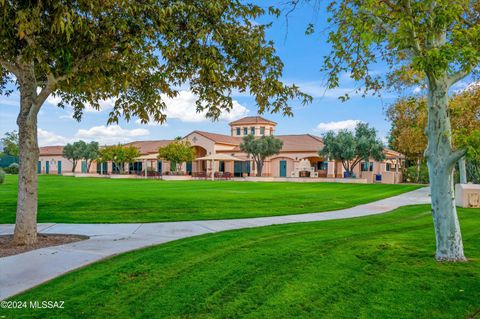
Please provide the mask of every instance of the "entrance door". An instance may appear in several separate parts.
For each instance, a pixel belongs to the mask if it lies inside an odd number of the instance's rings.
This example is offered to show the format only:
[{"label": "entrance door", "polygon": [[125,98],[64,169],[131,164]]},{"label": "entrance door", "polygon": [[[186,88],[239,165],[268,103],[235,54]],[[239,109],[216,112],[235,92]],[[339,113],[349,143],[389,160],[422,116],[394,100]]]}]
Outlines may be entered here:
[{"label": "entrance door", "polygon": [[81,164],[81,173],[86,173],[87,171],[87,165],[86,161],[82,161]]},{"label": "entrance door", "polygon": [[243,172],[243,162],[239,161],[235,161],[234,164],[234,176],[239,177],[241,177]]},{"label": "entrance door", "polygon": [[38,161],[37,166],[37,173],[40,174],[41,174],[41,161]]},{"label": "entrance door", "polygon": [[59,161],[57,163],[57,169],[58,175],[61,175],[62,173],[62,163],[63,162]]},{"label": "entrance door", "polygon": [[286,171],[287,173],[287,161],[285,160],[280,160],[280,177],[285,177],[287,176]]},{"label": "entrance door", "polygon": [[157,171],[158,173],[162,173],[162,162],[163,161],[159,160],[157,162]]},{"label": "entrance door", "polygon": [[192,162],[190,161],[189,160],[186,164],[186,170],[187,174],[191,175],[192,171]]},{"label": "entrance door", "polygon": [[49,174],[49,161],[46,161],[46,174]]}]

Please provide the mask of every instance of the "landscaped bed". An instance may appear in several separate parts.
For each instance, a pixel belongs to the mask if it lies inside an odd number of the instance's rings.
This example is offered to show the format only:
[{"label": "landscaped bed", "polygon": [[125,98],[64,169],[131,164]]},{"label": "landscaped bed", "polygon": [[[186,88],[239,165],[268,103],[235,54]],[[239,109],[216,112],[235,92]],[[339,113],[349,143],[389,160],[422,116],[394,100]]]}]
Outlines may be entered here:
[{"label": "landscaped bed", "polygon": [[73,272],[11,299],[16,300],[65,301],[63,309],[41,309],[2,310],[6,318],[223,318],[430,318],[474,318],[480,309],[480,209],[458,209],[468,263],[439,263],[434,260],[435,242],[429,205],[403,207],[391,213],[354,219],[273,226],[211,234],[181,240],[125,254]]},{"label": "landscaped bed", "polygon": [[[56,176],[39,176],[39,187],[38,222],[78,223],[119,223],[238,218],[281,215],[327,211],[351,207],[418,189],[419,185],[348,184],[332,183],[264,183],[221,181],[170,181],[148,180],[117,180],[94,178],[80,178]],[[9,174],[4,185],[0,185],[0,223],[14,223],[17,193],[17,177]]]}]

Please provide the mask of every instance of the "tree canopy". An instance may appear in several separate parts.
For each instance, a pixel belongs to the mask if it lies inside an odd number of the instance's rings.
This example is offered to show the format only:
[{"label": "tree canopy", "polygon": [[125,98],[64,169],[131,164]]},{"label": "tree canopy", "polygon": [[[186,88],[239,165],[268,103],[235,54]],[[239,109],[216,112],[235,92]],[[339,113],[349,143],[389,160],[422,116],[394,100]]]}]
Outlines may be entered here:
[{"label": "tree canopy", "polygon": [[[195,151],[192,147],[190,141],[175,139],[174,141],[163,147],[160,147],[158,151],[158,158],[167,160],[176,164],[179,164],[186,162],[191,161],[195,158]],[[176,170],[180,170],[181,166],[180,165],[176,165]]]},{"label": "tree canopy", "polygon": [[135,159],[140,156],[139,149],[133,146],[125,146],[121,144],[117,144],[119,145],[106,146],[100,149],[98,153],[98,162],[106,162],[111,161],[116,167],[111,171],[115,171],[118,173],[124,173],[125,163],[131,163],[135,162]]},{"label": "tree canopy", "polygon": [[93,0],[62,1],[58,0],[38,1],[0,0],[0,94],[10,94],[11,83],[20,91],[20,110],[18,118],[20,149],[19,195],[14,241],[19,244],[33,244],[37,237],[36,215],[38,196],[36,165],[38,159],[37,116],[46,99],[52,94],[61,99],[59,107],[72,106],[74,119],[80,120],[85,107],[100,109],[102,100],[111,99],[115,102],[109,114],[108,123],[116,123],[121,116],[127,120],[138,118],[142,124],[151,121],[162,123],[166,120],[165,99],[177,96],[180,89],[188,89],[197,97],[196,106],[198,112],[204,111],[207,117],[217,119],[222,112],[229,112],[233,107],[232,92],[248,93],[255,98],[260,113],[268,111],[291,115],[292,109],[288,100],[299,99],[303,104],[312,100],[294,85],[287,85],[282,82],[283,64],[276,54],[273,43],[266,40],[265,32],[268,26],[254,21],[267,11],[278,15],[277,10],[235,0],[209,1],[198,0],[180,1],[147,0],[141,1]]},{"label": "tree canopy", "polygon": [[267,157],[275,155],[279,153],[283,146],[283,141],[277,138],[272,135],[266,136],[256,137],[253,135],[248,135],[243,138],[243,141],[240,145],[240,149],[244,152],[251,156],[255,162],[257,170],[257,176],[262,176],[262,172],[264,164],[264,162]]},{"label": "tree canopy", "polygon": [[63,147],[63,156],[72,162],[72,172],[75,172],[76,167],[78,163],[78,161],[83,159],[87,145],[84,141],[80,140],[72,143],[69,143]]},{"label": "tree canopy", "polygon": [[329,159],[341,161],[342,165],[349,176],[353,176],[353,169],[362,161],[368,161],[372,158],[377,161],[381,161],[386,158],[383,151],[384,147],[383,142],[377,138],[375,129],[368,126],[368,124],[360,122],[357,125],[354,133],[348,130],[341,130],[337,133],[330,131],[323,135],[323,139],[324,147],[319,152],[320,155],[328,157]]},{"label": "tree canopy", "polygon": [[3,90],[7,81],[14,81],[13,74],[20,85],[28,79],[33,86],[42,88],[40,93],[33,92],[37,109],[51,92],[61,98],[60,107],[69,104],[74,108],[74,117],[79,120],[86,105],[100,110],[99,100],[111,98],[115,100],[115,106],[110,113],[109,122],[117,122],[120,116],[130,119],[135,116],[145,123],[151,120],[162,122],[166,120],[163,96],[174,97],[178,92],[178,88],[188,86],[198,97],[197,110],[207,110],[207,116],[217,118],[221,112],[232,109],[231,90],[247,91],[255,97],[260,112],[271,111],[292,114],[287,102],[290,98],[299,98],[306,103],[310,98],[301,93],[296,86],[283,84],[280,80],[283,64],[275,54],[273,43],[265,40],[266,26],[252,22],[266,12],[264,8],[234,0],[226,1],[208,1],[198,0],[187,2],[150,0],[144,1],[75,1],[67,3],[57,0],[40,2],[0,1],[2,16],[0,20],[0,83]]},{"label": "tree canopy", "polygon": [[[428,114],[427,105],[427,98],[424,96],[410,96],[408,97],[402,97],[388,107],[386,114],[389,121],[391,121],[392,127],[390,133],[390,146],[410,158],[423,157],[423,153],[427,145],[427,138],[424,133],[427,126],[427,118]],[[457,149],[466,149],[468,157],[472,158],[476,157],[474,149],[476,149],[475,136],[480,130],[480,85],[473,84],[466,89],[458,92],[452,95],[448,106],[452,128],[452,138],[453,146]]]},{"label": "tree canopy", "polygon": [[[464,0],[394,0],[372,1],[344,0],[334,1],[329,0],[327,7],[329,28],[328,41],[332,51],[324,57],[324,69],[327,74],[328,88],[338,87],[340,76],[346,73],[359,83],[359,91],[365,95],[370,92],[380,93],[387,81],[395,84],[416,83],[425,85],[427,89],[428,118],[426,132],[428,143],[425,152],[428,167],[432,200],[432,210],[436,239],[436,260],[459,261],[465,260],[462,237],[456,212],[453,173],[454,166],[466,153],[466,149],[453,149],[451,126],[448,111],[448,94],[452,85],[470,75],[477,75],[480,69],[480,6],[478,1]],[[387,63],[389,72],[378,72],[377,68],[383,65],[379,62]],[[315,26],[311,25],[307,27],[307,33],[315,33]],[[292,0],[294,6],[300,1]]]},{"label": "tree canopy", "polygon": [[11,132],[7,132],[1,140],[3,147],[3,152],[4,154],[17,157],[19,154],[19,140],[18,133],[17,131],[13,131]]}]

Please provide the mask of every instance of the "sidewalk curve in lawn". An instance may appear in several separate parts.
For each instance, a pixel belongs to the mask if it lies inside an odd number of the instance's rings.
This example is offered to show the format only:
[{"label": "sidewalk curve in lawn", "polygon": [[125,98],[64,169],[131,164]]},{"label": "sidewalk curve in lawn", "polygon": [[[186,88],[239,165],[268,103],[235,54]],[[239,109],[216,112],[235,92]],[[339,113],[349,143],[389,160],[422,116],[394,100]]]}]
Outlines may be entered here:
[{"label": "sidewalk curve in lawn", "polygon": [[[384,213],[405,205],[422,204],[430,204],[429,188],[422,188],[417,190],[374,202],[346,209],[327,212],[280,216],[252,218],[176,222],[113,224],[39,224],[39,232],[47,234],[77,234],[90,236],[88,240],[58,246],[43,248],[11,256],[0,258],[0,301],[73,270],[111,256],[144,247],[160,244],[178,239],[209,233],[245,228],[291,223],[350,218]],[[0,234],[12,234],[14,225],[0,224]]]}]

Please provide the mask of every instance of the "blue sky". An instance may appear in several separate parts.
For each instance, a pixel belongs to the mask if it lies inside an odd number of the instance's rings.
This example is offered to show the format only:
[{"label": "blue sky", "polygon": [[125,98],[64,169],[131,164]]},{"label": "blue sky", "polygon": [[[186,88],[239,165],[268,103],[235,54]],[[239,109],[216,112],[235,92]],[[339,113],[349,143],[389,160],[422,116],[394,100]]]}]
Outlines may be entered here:
[{"label": "blue sky", "polygon": [[[293,100],[291,104],[294,108],[294,117],[285,117],[275,114],[266,114],[262,116],[278,122],[276,134],[300,134],[307,133],[321,135],[326,129],[350,128],[358,121],[367,122],[377,129],[380,137],[386,138],[391,125],[386,121],[384,112],[386,107],[395,100],[395,93],[387,93],[380,97],[362,97],[353,95],[347,102],[341,102],[337,97],[353,90],[356,86],[346,73],[342,77],[341,85],[338,89],[326,91],[323,86],[325,75],[320,72],[323,56],[330,51],[325,39],[325,34],[305,35],[304,31],[310,21],[322,26],[324,15],[315,13],[311,7],[303,6],[292,13],[289,18],[288,27],[285,18],[264,17],[260,22],[273,21],[273,26],[268,32],[268,39],[275,41],[277,52],[285,65],[283,78],[285,82],[297,84],[305,92],[313,96],[313,103],[303,107]],[[183,136],[196,129],[220,133],[229,134],[228,122],[245,115],[257,115],[254,99],[248,96],[234,96],[235,106],[233,113],[224,115],[217,123],[205,118],[200,114],[195,114],[194,97],[189,91],[181,92],[179,99],[168,102],[168,120],[166,125],[143,125],[132,121],[128,123],[121,120],[118,126],[106,126],[108,111],[112,101],[104,101],[104,111],[86,111],[81,122],[71,119],[71,110],[55,107],[55,98],[50,98],[41,109],[38,120],[40,145],[61,145],[74,140],[98,140],[101,144],[153,139],[171,139],[177,136]],[[18,112],[18,91],[8,97],[0,96],[0,136],[8,131],[17,130],[16,119]],[[389,71],[380,65],[376,71],[383,73]]]}]

